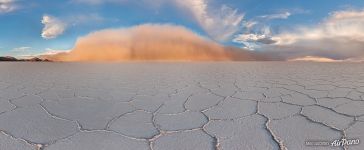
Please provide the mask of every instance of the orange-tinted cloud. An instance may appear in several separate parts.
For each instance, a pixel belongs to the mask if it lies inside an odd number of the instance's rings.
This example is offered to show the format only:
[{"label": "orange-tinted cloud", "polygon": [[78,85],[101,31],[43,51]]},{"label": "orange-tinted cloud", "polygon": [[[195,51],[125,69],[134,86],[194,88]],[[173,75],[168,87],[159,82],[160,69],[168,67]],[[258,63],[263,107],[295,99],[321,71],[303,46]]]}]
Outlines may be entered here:
[{"label": "orange-tinted cloud", "polygon": [[242,49],[232,48],[227,48],[216,43],[203,38],[183,27],[170,25],[159,25],[147,24],[124,29],[110,29],[98,31],[85,36],[78,39],[73,49],[69,52],[60,53],[53,55],[44,55],[41,57],[56,61],[135,61],[144,60],[177,61],[205,61],[228,60],[253,60],[262,59],[264,58]]},{"label": "orange-tinted cloud", "polygon": [[317,62],[342,62],[342,60],[336,60],[328,58],[323,57],[311,56],[304,56],[306,57],[301,57],[287,60],[290,61],[302,61]]}]

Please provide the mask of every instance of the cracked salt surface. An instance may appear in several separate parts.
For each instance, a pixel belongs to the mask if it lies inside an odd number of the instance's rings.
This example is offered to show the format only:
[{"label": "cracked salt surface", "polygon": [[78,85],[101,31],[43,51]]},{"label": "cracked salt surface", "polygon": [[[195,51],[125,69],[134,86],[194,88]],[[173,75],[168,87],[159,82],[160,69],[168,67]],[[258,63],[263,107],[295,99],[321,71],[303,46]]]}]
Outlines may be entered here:
[{"label": "cracked salt surface", "polygon": [[195,130],[191,131],[188,131],[172,133],[167,134],[157,139],[152,145],[152,149],[155,150],[172,150],[170,149],[177,150],[194,150],[213,149],[214,147],[214,139],[210,136],[204,132],[200,130]]},{"label": "cracked salt surface", "polygon": [[154,137],[155,135],[159,134],[159,132],[157,128],[153,125],[153,114],[142,111],[134,111],[136,112],[129,113],[124,115],[117,119],[113,122],[110,124],[109,129],[120,133],[129,136],[137,138],[145,138],[145,139]]},{"label": "cracked salt surface", "polygon": [[201,112],[197,112],[187,111],[177,114],[157,114],[155,118],[155,123],[163,130],[169,130],[173,131],[180,130],[186,130],[191,129],[200,128],[209,121],[208,120]]},{"label": "cracked salt surface", "polygon": [[[0,150],[53,150],[146,149],[153,150],[168,149],[195,150],[214,149],[226,150],[245,149],[287,149],[291,150],[310,149],[344,149],[340,147],[321,146],[317,147],[304,145],[306,140],[330,141],[343,138],[364,140],[364,69],[361,64],[343,63],[330,64],[320,63],[251,62],[231,63],[227,62],[191,63],[52,63],[13,63],[0,63],[0,75]],[[345,149],[362,150],[363,145],[346,146]]]},{"label": "cracked salt surface", "polygon": [[134,110],[134,109],[130,104],[116,101],[114,102],[98,100],[86,98],[79,98],[73,97],[75,98],[70,98],[62,99],[58,101],[46,101],[41,104],[51,114],[55,116],[69,120],[77,121],[83,129],[93,130],[91,129],[104,129],[109,121],[113,119],[113,118]]},{"label": "cracked salt surface", "polygon": [[48,114],[43,110],[41,106],[31,106],[33,107],[20,108],[10,111],[0,115],[0,129],[13,136],[17,138],[22,138],[22,139],[36,143],[48,143],[64,138],[73,134],[77,132],[77,125],[73,122],[68,121],[55,118]]},{"label": "cracked salt surface", "polygon": [[14,138],[2,132],[0,132],[0,148],[6,150],[35,150],[36,147],[30,144],[25,141],[24,141],[17,139]]},{"label": "cracked salt surface", "polygon": [[222,102],[218,105],[204,112],[210,119],[231,119],[238,118],[250,115],[255,113],[256,112],[256,108],[257,102],[246,100],[242,100],[234,98],[228,98]]},{"label": "cracked salt surface", "polygon": [[302,115],[306,116],[307,117],[312,120],[317,121],[315,122],[320,122],[326,125],[339,130],[343,130],[349,127],[350,125],[354,120],[354,118],[353,117],[349,117],[344,115],[338,114],[333,111],[329,109],[324,108],[319,106],[307,106],[302,108]]},{"label": "cracked salt surface", "polygon": [[148,143],[146,140],[142,140],[132,139],[112,132],[102,131],[93,131],[89,132],[80,132],[76,134],[75,135],[63,140],[61,140],[45,148],[45,150],[102,150],[100,149],[109,150],[117,150],[121,149],[126,150],[148,150],[149,148]]}]

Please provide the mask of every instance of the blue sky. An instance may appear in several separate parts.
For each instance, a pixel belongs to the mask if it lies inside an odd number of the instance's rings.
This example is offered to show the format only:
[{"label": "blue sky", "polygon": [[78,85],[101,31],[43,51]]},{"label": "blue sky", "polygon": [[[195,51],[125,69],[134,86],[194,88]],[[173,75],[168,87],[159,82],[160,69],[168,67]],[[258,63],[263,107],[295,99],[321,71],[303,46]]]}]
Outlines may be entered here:
[{"label": "blue sky", "polygon": [[[321,29],[320,24],[325,24],[325,21],[334,18],[335,12],[350,12],[361,13],[364,8],[364,1],[360,0],[250,0],[144,0],[137,1],[125,0],[0,0],[0,55],[11,55],[15,56],[28,55],[34,55],[53,50],[68,50],[73,48],[78,38],[102,29],[117,28],[125,28],[148,23],[159,24],[171,24],[183,26],[202,36],[224,45],[233,46],[254,50],[275,49],[272,46],[268,47],[270,43],[280,43],[275,39],[287,37],[284,33],[295,32],[290,37],[301,34],[306,35],[303,30],[306,28],[312,28]],[[339,56],[334,55],[329,58],[335,58]],[[42,24],[42,20],[46,22]],[[208,22],[212,20],[212,24]]]}]

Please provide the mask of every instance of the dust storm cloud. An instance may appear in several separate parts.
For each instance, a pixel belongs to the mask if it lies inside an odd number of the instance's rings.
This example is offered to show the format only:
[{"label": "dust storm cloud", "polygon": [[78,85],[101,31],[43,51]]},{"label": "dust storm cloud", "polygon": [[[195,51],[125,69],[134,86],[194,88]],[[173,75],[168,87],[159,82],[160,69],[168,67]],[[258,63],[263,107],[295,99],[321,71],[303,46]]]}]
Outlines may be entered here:
[{"label": "dust storm cloud", "polygon": [[83,37],[78,38],[73,49],[68,52],[64,52],[52,55],[43,55],[40,57],[56,61],[141,61],[145,60],[168,61],[224,61],[247,60],[264,60],[264,57],[254,53],[242,49],[230,47],[226,47],[204,38],[181,26],[148,24],[128,28],[118,29],[107,29],[91,33]]}]

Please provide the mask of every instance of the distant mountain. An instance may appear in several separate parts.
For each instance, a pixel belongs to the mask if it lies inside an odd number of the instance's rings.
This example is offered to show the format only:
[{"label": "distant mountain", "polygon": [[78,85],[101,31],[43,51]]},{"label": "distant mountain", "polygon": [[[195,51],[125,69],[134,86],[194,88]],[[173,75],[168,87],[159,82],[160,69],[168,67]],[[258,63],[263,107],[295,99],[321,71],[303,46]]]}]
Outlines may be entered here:
[{"label": "distant mountain", "polygon": [[23,61],[38,62],[48,62],[51,60],[45,59],[41,59],[37,57],[35,57],[28,59],[18,59],[14,57],[8,56],[0,56],[0,61]]},{"label": "distant mountain", "polygon": [[0,61],[19,61],[15,58],[10,56],[3,56],[5,57],[0,56]]}]

